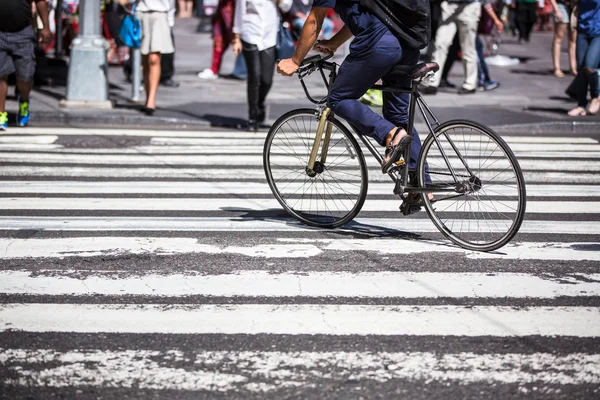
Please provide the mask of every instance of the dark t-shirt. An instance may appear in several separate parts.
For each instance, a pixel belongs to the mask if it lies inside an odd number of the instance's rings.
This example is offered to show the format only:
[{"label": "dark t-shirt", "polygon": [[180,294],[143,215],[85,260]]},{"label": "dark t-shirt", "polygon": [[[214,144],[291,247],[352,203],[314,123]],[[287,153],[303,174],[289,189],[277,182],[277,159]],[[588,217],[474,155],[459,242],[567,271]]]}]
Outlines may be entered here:
[{"label": "dark t-shirt", "polygon": [[0,11],[0,31],[9,32],[16,32],[24,29],[32,24],[32,9],[31,4],[32,0],[1,0]]},{"label": "dark t-shirt", "polygon": [[351,50],[356,54],[374,47],[384,34],[390,30],[376,17],[360,7],[358,1],[346,0],[314,0],[313,7],[333,8],[355,37],[351,45]]}]

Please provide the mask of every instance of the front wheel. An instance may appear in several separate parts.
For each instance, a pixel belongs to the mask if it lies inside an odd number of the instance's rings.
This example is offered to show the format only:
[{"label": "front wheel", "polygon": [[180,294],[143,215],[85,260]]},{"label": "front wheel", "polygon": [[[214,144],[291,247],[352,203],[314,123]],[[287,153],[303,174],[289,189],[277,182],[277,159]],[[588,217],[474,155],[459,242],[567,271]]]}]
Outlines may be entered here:
[{"label": "front wheel", "polygon": [[500,248],[510,241],[518,231],[524,218],[526,203],[526,191],[523,175],[517,160],[510,148],[500,136],[488,128],[472,121],[452,120],[441,125],[424,141],[418,163],[419,179],[419,186],[431,189],[434,199],[430,200],[428,195],[423,195],[423,202],[431,220],[446,237],[463,248],[479,251],[490,251]]},{"label": "front wheel", "polygon": [[329,118],[328,123],[331,127],[331,135],[325,162],[321,162],[324,143],[325,133],[322,139],[315,165],[314,172],[308,173],[307,168],[309,158],[315,138],[319,122],[314,109],[300,109],[288,112],[278,119],[271,128],[266,138],[263,153],[263,164],[267,180],[275,197],[288,213],[302,222],[312,226],[327,228],[338,227],[352,220],[359,212],[366,198],[368,182],[367,170],[362,152],[356,140],[344,125],[334,118]]}]

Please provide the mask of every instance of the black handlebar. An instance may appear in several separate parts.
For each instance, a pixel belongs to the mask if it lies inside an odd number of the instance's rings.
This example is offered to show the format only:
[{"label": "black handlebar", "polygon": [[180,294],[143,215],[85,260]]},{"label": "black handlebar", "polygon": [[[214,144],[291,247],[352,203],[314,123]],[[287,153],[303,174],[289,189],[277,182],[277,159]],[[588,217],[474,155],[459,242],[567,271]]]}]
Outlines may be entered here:
[{"label": "black handlebar", "polygon": [[320,61],[326,61],[332,58],[334,54],[332,53],[328,55],[319,54],[306,58],[301,62],[300,67],[301,67]]},{"label": "black handlebar", "polygon": [[[326,97],[319,100],[312,98],[304,82],[304,78],[308,76],[317,70],[319,71],[327,89],[329,90],[330,83],[335,79],[337,70],[335,62],[330,62],[326,61],[333,57],[333,53],[326,55],[318,54],[304,59],[300,65],[297,73],[308,100],[316,104],[322,104],[326,101]],[[330,71],[330,78],[328,80],[324,73],[324,69]]]}]

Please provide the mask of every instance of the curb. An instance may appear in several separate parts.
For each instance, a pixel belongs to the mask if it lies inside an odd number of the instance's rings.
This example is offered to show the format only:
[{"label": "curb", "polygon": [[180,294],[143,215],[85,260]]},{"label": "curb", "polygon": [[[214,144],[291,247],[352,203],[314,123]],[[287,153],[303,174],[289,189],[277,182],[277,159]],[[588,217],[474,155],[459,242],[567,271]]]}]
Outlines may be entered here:
[{"label": "curb", "polygon": [[[70,113],[36,112],[32,117],[32,122],[43,125],[87,125],[104,126],[146,127],[195,128],[219,128],[206,119],[190,119],[173,117],[133,115],[117,115],[104,112],[98,115]],[[521,123],[497,125],[490,125],[491,129],[501,134],[563,134],[586,135],[600,135],[600,120],[596,121],[555,121],[536,123]],[[424,123],[417,123],[416,128],[420,130],[427,129]]]},{"label": "curb", "polygon": [[96,115],[68,113],[61,112],[57,113],[47,112],[36,112],[32,114],[31,122],[35,124],[56,126],[61,125],[67,126],[72,125],[90,125],[101,126],[105,125],[130,127],[134,126],[151,127],[164,126],[180,128],[191,127],[206,128],[211,126],[211,122],[203,119],[191,119],[155,116],[117,115],[106,112]]},{"label": "curb", "polygon": [[591,135],[600,135],[600,121],[594,122],[568,121],[551,121],[551,122],[516,124],[510,124],[489,126],[498,133],[505,133],[516,134],[520,133],[537,134],[568,134]]}]

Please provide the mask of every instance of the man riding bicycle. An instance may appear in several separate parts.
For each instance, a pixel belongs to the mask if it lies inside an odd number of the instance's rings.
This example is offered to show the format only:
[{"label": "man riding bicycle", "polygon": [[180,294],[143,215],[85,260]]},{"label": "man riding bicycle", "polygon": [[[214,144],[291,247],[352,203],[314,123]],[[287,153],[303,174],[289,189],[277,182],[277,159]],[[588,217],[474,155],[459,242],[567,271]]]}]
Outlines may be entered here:
[{"label": "man riding bicycle", "polygon": [[[410,77],[390,74],[390,69],[399,64],[407,66],[416,65],[419,59],[419,50],[408,46],[396,37],[380,19],[365,9],[355,0],[314,0],[312,8],[307,18],[299,39],[297,47],[292,58],[281,60],[276,68],[281,75],[290,76],[297,71],[302,61],[314,45],[314,49],[324,54],[332,54],[349,39],[354,38],[350,46],[350,52],[340,67],[338,75],[328,94],[328,104],[332,111],[352,124],[360,133],[373,138],[381,145],[386,147],[386,154],[382,167],[384,174],[392,164],[399,160],[405,149],[411,142],[411,136],[407,135],[408,111],[410,97],[408,93],[383,92],[383,118],[357,100],[381,78],[385,86],[410,87]],[[324,19],[329,8],[333,8],[340,16],[345,25],[332,39],[316,42]],[[410,169],[415,168],[421,145],[418,133],[414,129],[410,154]]]}]

